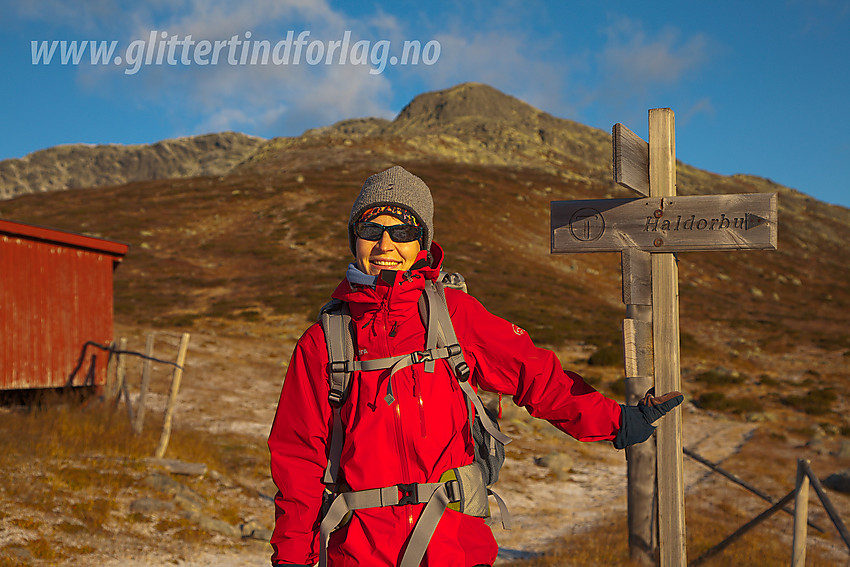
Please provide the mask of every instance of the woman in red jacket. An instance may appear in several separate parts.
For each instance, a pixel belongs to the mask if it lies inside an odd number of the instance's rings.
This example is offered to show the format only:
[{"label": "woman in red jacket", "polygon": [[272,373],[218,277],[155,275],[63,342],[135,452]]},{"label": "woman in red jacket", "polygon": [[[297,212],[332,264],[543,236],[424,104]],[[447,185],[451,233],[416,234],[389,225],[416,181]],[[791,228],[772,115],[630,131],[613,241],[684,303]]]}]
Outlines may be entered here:
[{"label": "woman in red jacket", "polygon": [[[275,499],[276,520],[272,540],[274,565],[312,565],[318,561],[334,566],[393,566],[419,563],[419,555],[407,552],[428,497],[411,498],[411,493],[437,494],[446,472],[470,466],[474,462],[468,403],[448,361],[439,359],[431,369],[416,363],[394,371],[382,369],[353,372],[347,399],[337,407],[345,439],[339,456],[338,491],[354,496],[379,494],[377,501],[352,508],[324,543],[319,531],[323,516],[324,476],[329,457],[335,414],[329,401],[328,352],[322,327],[317,322],[299,339],[288,367],[269,440],[272,476],[279,490]],[[439,276],[443,250],[433,241],[433,201],[424,181],[397,166],[368,178],[353,206],[349,222],[350,245],[355,258],[332,297],[347,303],[353,324],[357,361],[367,361],[424,351],[427,332],[417,307],[425,286]],[[470,371],[469,380],[474,387],[513,396],[515,403],[581,441],[611,440],[619,448],[647,439],[653,430],[651,422],[682,402],[678,391],[635,407],[622,406],[594,390],[575,373],[565,372],[553,352],[535,347],[524,330],[488,312],[477,300],[459,290],[444,290],[453,328]],[[499,549],[484,519],[448,507],[425,542],[421,565],[436,567],[466,567],[492,565]]]}]

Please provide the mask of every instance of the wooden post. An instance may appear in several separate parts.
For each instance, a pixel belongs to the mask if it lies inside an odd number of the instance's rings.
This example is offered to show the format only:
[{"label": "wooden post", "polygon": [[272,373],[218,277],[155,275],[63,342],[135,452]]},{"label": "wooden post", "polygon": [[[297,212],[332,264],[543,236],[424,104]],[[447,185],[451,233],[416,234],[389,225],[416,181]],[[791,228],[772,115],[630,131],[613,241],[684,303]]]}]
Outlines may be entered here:
[{"label": "wooden post", "polygon": [[124,383],[126,375],[126,357],[120,352],[127,350],[127,339],[123,337],[119,340],[118,352],[116,355],[116,378],[113,385],[114,389],[109,394],[114,397],[114,402],[116,409],[120,399],[124,387]]},{"label": "wooden post", "polygon": [[[659,503],[660,567],[683,567],[687,564],[684,509],[684,484],[682,442],[682,415],[680,406],[660,422],[657,431],[657,466]],[[675,390],[681,391],[679,344],[678,285],[678,272],[674,253],[652,253],[652,285],[654,370],[656,390],[659,395]],[[663,198],[676,196],[676,171],[674,117],[672,109],[663,108],[649,110],[649,161],[650,197],[658,197],[660,218],[663,218]],[[663,238],[657,237],[657,246],[663,246]]]},{"label": "wooden post", "polygon": [[139,398],[137,404],[137,410],[133,424],[133,430],[136,435],[140,435],[143,429],[147,393],[149,385],[152,362],[151,360],[154,352],[154,333],[149,333],[146,338],[145,358],[143,362],[143,368],[141,381]]},{"label": "wooden post", "polygon": [[850,550],[850,533],[841,518],[822,486],[820,481],[811,468],[808,460],[803,460],[802,465],[809,479],[811,485],[831,520],[835,526],[848,549]]},{"label": "wooden post", "polygon": [[162,432],[158,447],[155,454],[155,458],[162,458],[165,453],[170,437],[173,416],[183,371],[188,345],[190,335],[187,333],[183,333],[180,343],[176,362],[177,366],[173,372],[172,381],[165,413]]},{"label": "wooden post", "polygon": [[[633,248],[627,248],[621,254],[623,281],[623,301],[626,305],[626,317],[623,322],[625,387],[625,397],[627,405],[635,405],[653,385],[651,282],[651,264],[650,253]],[[630,559],[644,565],[655,565],[658,546],[657,537],[656,460],[655,440],[652,438],[644,443],[626,447],[627,469],[627,504]]]},{"label": "wooden post", "polygon": [[133,409],[131,399],[130,400],[129,388],[126,379],[125,379],[122,385],[122,391],[124,400],[127,411],[128,418],[131,428],[132,428],[135,422]]},{"label": "wooden post", "polygon": [[791,567],[805,567],[808,509],[809,483],[809,478],[807,474],[803,463],[808,461],[799,460],[797,470],[793,542]]},{"label": "wooden post", "polygon": [[[117,361],[115,359],[115,353],[111,350],[115,348],[113,341],[110,345],[112,348],[109,352],[106,371],[106,382],[102,389],[99,393],[102,400],[109,400],[111,396],[114,383],[113,372]],[[82,365],[82,358],[79,364]]]}]

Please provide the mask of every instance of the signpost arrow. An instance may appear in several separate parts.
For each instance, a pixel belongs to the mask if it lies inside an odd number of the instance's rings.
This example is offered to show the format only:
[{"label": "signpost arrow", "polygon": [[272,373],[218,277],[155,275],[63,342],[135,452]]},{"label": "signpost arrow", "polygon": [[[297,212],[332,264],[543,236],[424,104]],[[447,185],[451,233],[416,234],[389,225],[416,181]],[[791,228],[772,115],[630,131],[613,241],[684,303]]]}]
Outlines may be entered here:
[{"label": "signpost arrow", "polygon": [[[745,221],[745,230],[749,230],[758,226],[760,226],[769,221],[770,220],[752,213],[747,213]],[[774,212],[775,215],[775,209]],[[774,247],[775,250],[775,244]]]}]

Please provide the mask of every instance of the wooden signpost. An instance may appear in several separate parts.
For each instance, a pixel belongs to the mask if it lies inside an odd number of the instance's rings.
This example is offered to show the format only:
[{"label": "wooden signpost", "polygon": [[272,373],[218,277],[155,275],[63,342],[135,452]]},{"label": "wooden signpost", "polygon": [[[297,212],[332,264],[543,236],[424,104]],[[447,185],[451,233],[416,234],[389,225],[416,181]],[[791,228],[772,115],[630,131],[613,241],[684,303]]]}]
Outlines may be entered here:
[{"label": "wooden signpost", "polygon": [[[677,196],[674,121],[672,109],[661,108],[649,110],[649,143],[618,123],[613,130],[614,181],[639,193],[646,198],[551,202],[551,253],[621,252],[623,277],[623,300],[627,307],[623,328],[625,351],[626,401],[632,405],[654,386],[658,395],[681,389],[679,346],[678,275],[675,252],[686,251],[775,249],[777,240],[777,194]],[[628,467],[629,545],[632,558],[655,565],[656,488],[661,567],[684,567],[686,563],[681,407],[659,421],[655,449],[650,442],[627,448]]]}]

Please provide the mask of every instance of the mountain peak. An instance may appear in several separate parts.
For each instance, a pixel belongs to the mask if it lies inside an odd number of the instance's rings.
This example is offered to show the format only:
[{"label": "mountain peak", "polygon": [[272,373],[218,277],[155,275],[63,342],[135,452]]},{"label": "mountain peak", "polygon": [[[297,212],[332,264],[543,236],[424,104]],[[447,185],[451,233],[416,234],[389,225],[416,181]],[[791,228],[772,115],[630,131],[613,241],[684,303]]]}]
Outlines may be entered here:
[{"label": "mountain peak", "polygon": [[484,122],[503,121],[527,123],[545,114],[527,103],[487,85],[469,82],[461,84],[447,89],[425,93],[417,96],[403,108],[392,124],[391,129],[396,132],[401,132],[439,127],[455,122],[471,120]]}]

